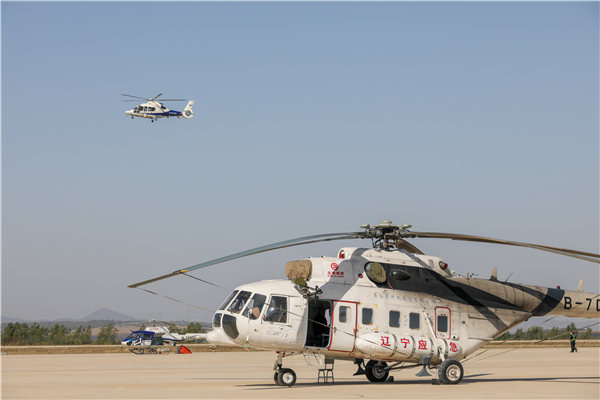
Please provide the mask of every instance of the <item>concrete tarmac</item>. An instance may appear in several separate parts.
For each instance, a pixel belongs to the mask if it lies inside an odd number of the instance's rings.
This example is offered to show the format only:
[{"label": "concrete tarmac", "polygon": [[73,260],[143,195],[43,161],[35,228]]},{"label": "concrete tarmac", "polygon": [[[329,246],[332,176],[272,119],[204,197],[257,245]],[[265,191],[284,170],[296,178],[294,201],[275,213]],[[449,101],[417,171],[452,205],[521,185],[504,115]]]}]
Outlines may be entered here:
[{"label": "concrete tarmac", "polygon": [[277,386],[273,383],[275,352],[202,353],[157,355],[109,354],[30,355],[2,355],[2,399],[298,399],[479,399],[600,399],[600,348],[580,348],[578,353],[571,354],[567,348],[522,349],[490,349],[480,356],[464,362],[465,376],[459,385],[431,385],[431,378],[414,376],[418,369],[391,372],[394,382],[371,384],[364,375],[353,377],[356,367],[350,362],[335,361],[335,384],[317,384],[318,367],[308,366],[302,356],[285,357],[283,366],[294,370],[298,377],[296,385],[290,388]]}]

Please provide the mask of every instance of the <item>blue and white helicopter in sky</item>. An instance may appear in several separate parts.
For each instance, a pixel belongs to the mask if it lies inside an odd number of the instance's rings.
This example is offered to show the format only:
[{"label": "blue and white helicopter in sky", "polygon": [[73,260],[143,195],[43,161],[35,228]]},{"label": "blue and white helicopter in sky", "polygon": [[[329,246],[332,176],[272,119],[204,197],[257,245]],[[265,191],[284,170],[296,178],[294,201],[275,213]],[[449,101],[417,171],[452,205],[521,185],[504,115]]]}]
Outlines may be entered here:
[{"label": "blue and white helicopter in sky", "polygon": [[[189,101],[187,105],[183,111],[177,111],[168,109],[160,102],[155,100],[163,94],[160,94],[150,99],[124,94],[121,95],[149,101],[146,103],[140,104],[133,109],[125,112],[128,116],[129,114],[133,120],[134,117],[147,118],[151,119],[153,122],[159,118],[165,118],[174,117],[178,118],[182,117],[186,119],[192,118],[194,114],[192,108],[195,101]],[[188,101],[184,99],[163,99],[162,102],[171,101]],[[137,100],[123,100],[126,101],[139,101]]]}]

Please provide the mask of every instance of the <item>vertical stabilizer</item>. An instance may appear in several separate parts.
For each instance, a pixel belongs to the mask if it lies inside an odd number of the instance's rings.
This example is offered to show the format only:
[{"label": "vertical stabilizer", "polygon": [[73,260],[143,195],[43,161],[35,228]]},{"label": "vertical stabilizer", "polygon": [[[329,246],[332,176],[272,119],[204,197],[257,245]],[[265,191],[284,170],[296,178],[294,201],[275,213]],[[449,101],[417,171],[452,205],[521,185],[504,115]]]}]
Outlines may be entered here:
[{"label": "vertical stabilizer", "polygon": [[195,101],[189,101],[188,105],[185,108],[181,114],[184,118],[188,119],[193,117],[194,115],[192,109],[194,102]]},{"label": "vertical stabilizer", "polygon": [[494,267],[493,270],[490,280],[495,281],[499,280],[497,278],[497,267]]}]

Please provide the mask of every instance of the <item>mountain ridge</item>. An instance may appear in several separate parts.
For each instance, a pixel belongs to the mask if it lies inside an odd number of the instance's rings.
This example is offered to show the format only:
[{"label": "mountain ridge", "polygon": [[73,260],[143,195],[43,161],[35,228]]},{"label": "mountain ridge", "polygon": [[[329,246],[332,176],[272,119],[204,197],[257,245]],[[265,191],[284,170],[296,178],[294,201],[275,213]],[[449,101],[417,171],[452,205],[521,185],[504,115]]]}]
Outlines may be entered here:
[{"label": "mountain ridge", "polygon": [[111,320],[127,322],[138,321],[142,319],[133,317],[106,308],[102,308],[80,319],[64,318],[55,319],[51,321],[47,319],[37,319],[27,320],[22,318],[1,316],[1,323],[3,324],[13,322],[25,323],[62,321],[83,322],[98,320]]}]

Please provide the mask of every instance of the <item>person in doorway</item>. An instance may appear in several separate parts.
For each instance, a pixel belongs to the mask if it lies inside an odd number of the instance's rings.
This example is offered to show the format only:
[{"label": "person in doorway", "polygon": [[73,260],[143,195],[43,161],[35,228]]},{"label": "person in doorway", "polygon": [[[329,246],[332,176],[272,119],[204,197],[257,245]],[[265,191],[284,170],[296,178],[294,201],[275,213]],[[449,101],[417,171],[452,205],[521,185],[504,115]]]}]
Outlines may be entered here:
[{"label": "person in doorway", "polygon": [[313,334],[317,343],[318,347],[322,347],[325,345],[324,340],[324,335],[329,334],[329,329],[327,320],[325,316],[325,308],[321,306],[318,309],[318,314],[314,317],[313,324]]},{"label": "person in doorway", "polygon": [[576,347],[576,336],[574,331],[569,332],[570,335],[571,353],[576,352],[578,351]]}]

